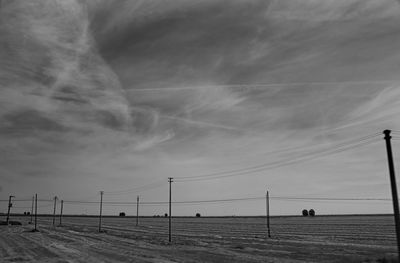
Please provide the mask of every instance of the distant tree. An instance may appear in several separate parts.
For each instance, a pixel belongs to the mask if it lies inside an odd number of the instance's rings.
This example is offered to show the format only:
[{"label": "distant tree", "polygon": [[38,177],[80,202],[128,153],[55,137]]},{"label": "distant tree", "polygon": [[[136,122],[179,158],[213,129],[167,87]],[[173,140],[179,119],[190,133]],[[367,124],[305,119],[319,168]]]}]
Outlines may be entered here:
[{"label": "distant tree", "polygon": [[196,217],[201,217],[201,214],[200,213],[196,213]]},{"label": "distant tree", "polygon": [[315,212],[314,209],[310,209],[309,212],[310,217],[311,216],[315,216]]},{"label": "distant tree", "polygon": [[27,215],[30,215],[30,212],[27,212]]},{"label": "distant tree", "polygon": [[302,215],[304,216],[308,216],[309,215],[308,210],[304,209],[302,211]]},{"label": "distant tree", "polygon": [[164,217],[168,217],[168,213],[166,213],[165,212]]},{"label": "distant tree", "polygon": [[119,216],[122,217],[126,216],[125,212],[121,212],[120,211]]},{"label": "distant tree", "polygon": [[24,212],[24,215],[26,215],[26,212]]}]

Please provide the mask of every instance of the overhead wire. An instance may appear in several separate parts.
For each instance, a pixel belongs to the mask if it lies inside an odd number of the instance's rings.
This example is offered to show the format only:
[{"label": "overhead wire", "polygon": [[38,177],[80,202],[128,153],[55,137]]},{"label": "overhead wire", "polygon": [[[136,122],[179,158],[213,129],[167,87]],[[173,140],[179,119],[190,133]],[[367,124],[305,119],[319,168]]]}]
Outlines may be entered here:
[{"label": "overhead wire", "polygon": [[167,184],[164,180],[160,181],[158,181],[141,186],[136,187],[128,189],[115,191],[104,191],[102,192],[106,195],[120,195],[132,193],[136,193],[143,192],[143,191],[157,188]]},{"label": "overhead wire", "polygon": [[[324,197],[304,197],[282,196],[270,196],[269,199],[282,200],[296,200],[300,201],[304,200],[315,201],[389,201],[392,199],[386,198],[356,198]],[[173,204],[193,204],[216,203],[222,203],[231,202],[244,201],[265,200],[266,196],[259,196],[257,197],[249,197],[239,198],[221,199],[199,200],[175,201],[170,202]],[[102,204],[106,206],[118,206],[137,205],[137,202],[119,201],[120,202],[112,201],[103,201]],[[75,204],[100,204],[100,201],[71,201],[65,200],[64,203]],[[140,202],[140,205],[166,205],[170,203],[167,201],[150,201],[146,202]]]},{"label": "overhead wire", "polygon": [[229,84],[213,85],[191,86],[190,87],[186,86],[180,87],[167,87],[145,88],[140,89],[136,88],[126,88],[127,91],[136,91],[140,92],[147,91],[176,91],[193,90],[210,89],[219,88],[248,89],[261,88],[265,88],[272,87],[270,88],[283,87],[287,88],[290,87],[302,86],[307,85],[307,86],[314,85],[312,86],[321,85],[339,85],[337,84],[343,85],[350,84],[361,85],[374,83],[377,84],[383,83],[382,84],[397,82],[393,80],[383,80],[381,81],[346,81],[324,82],[293,82],[281,83],[257,83],[253,84],[249,83]]},{"label": "overhead wire", "polygon": [[[298,162],[312,159],[356,148],[376,142],[376,137],[382,133],[373,134],[354,139],[337,144],[328,149],[309,150],[309,148],[303,150],[303,156],[298,156],[297,159],[291,160],[282,160],[275,162],[234,170],[191,177],[177,177],[178,182],[191,181],[190,179],[196,180],[208,180],[225,177],[251,173],[259,171],[291,164]],[[389,201],[392,199],[382,198],[342,198],[320,197],[298,197],[270,196],[271,199],[287,201]],[[179,201],[172,202],[173,204],[182,205],[213,203],[220,203],[242,201],[248,201],[265,199],[265,197],[248,197],[244,198],[221,199],[209,200],[201,200]],[[157,181],[149,184],[129,189],[117,191],[109,191],[104,193],[109,195],[131,193],[131,192],[149,189],[161,186],[166,184],[166,182]],[[137,202],[110,202],[105,201],[102,203],[106,206],[116,206],[137,205]],[[99,205],[99,201],[64,200],[64,203],[73,204],[92,204]],[[169,203],[164,201],[165,202],[140,202],[140,205],[152,205],[157,206],[162,205],[166,205]],[[13,202],[29,202],[33,199],[13,199]],[[38,199],[39,202],[53,202],[53,199]],[[0,202],[9,202],[5,198],[4,200],[0,200]],[[53,204],[48,204],[50,205],[38,206],[41,207],[47,207]],[[31,208],[29,207],[15,207],[18,208]]]},{"label": "overhead wire", "polygon": [[338,153],[344,151],[363,146],[374,142],[379,133],[374,134],[370,135],[337,144],[335,146],[325,149],[311,150],[307,152],[302,152],[300,151],[296,153],[298,155],[294,158],[288,158],[280,160],[273,162],[265,163],[255,166],[232,170],[194,176],[180,177],[176,177],[173,179],[177,182],[198,181],[218,179],[220,178],[229,177],[247,174],[280,167],[304,161],[306,161],[325,156]]}]

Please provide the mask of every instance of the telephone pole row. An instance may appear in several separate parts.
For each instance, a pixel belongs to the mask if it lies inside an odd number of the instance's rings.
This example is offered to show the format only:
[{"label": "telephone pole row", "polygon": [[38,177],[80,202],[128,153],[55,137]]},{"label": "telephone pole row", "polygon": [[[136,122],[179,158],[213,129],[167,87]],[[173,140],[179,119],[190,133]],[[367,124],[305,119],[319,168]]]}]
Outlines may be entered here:
[{"label": "telephone pole row", "polygon": [[102,215],[102,207],[103,197],[104,191],[100,191],[101,200],[100,201],[100,207],[99,222],[99,232],[101,232]]},{"label": "telephone pole row", "polygon": [[33,230],[34,232],[38,231],[37,228],[37,194],[35,194],[35,219],[34,230]]},{"label": "telephone pole row", "polygon": [[57,201],[58,197],[56,195],[54,198],[54,205],[53,214],[53,218],[52,222],[54,228],[55,225],[56,213],[56,209]]},{"label": "telephone pole row", "polygon": [[61,200],[61,207],[59,221],[59,226],[63,225],[62,224],[63,209],[63,202],[65,201]]},{"label": "telephone pole row", "polygon": [[270,217],[269,200],[269,191],[267,191],[266,196],[266,208],[267,224],[268,239],[269,238],[271,237],[270,230]]},{"label": "telephone pole row", "polygon": [[391,186],[392,198],[394,213],[396,232],[398,251],[398,255],[400,258],[400,216],[399,209],[398,196],[396,182],[392,151],[391,144],[391,139],[392,137],[390,136],[391,130],[386,130],[382,132],[385,136],[384,138],[386,142],[387,153],[388,159],[388,165],[389,169]]},{"label": "telephone pole row", "polygon": [[33,218],[34,204],[35,197],[33,195],[32,198],[32,203],[31,207],[30,220],[29,224],[32,224],[33,222]]},{"label": "telephone pole row", "polygon": [[138,226],[139,222],[139,196],[137,196],[137,202],[136,217],[136,226]]},{"label": "telephone pole row", "polygon": [[7,226],[9,223],[10,210],[12,206],[11,199],[15,197],[16,196],[10,195],[9,198],[8,205],[8,209],[6,221]]},{"label": "telephone pole row", "polygon": [[170,244],[172,240],[171,233],[171,215],[172,211],[171,204],[172,197],[171,196],[171,187],[173,180],[173,178],[171,177],[168,178],[169,186],[169,240]]}]

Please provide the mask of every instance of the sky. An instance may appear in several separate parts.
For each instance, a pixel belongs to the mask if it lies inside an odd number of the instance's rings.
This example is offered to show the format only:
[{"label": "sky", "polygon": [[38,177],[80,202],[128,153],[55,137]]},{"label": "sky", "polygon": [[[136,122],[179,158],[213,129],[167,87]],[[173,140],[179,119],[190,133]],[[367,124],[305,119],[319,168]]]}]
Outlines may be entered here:
[{"label": "sky", "polygon": [[[261,215],[265,213],[265,194],[268,189],[271,196],[271,215],[300,214],[303,208],[313,208],[320,214],[373,213],[392,213],[392,207],[386,155],[382,131],[391,128],[400,139],[400,27],[400,3],[394,0],[205,0],[198,1],[176,0],[1,0],[0,9],[0,200],[6,200],[10,194],[17,199],[30,199],[36,192],[41,199],[51,199],[55,196],[66,201],[99,201],[99,191],[104,191],[104,201],[135,202],[138,194],[142,202],[168,202],[168,177],[174,177],[172,201],[219,200],[261,197],[255,200],[191,204],[174,204],[174,215]],[[98,204],[66,203],[65,212],[77,214],[97,214]],[[108,206],[104,207],[106,215],[124,211],[129,215],[137,212],[134,205]],[[169,207],[143,204],[141,210],[145,215],[164,214]],[[288,197],[307,198],[386,199],[382,200],[287,200]],[[396,165],[400,142],[394,132],[392,143]],[[25,211],[31,202],[16,202],[14,211]],[[42,213],[50,213],[52,204],[43,203]],[[5,202],[0,202],[2,212],[8,208]]]}]

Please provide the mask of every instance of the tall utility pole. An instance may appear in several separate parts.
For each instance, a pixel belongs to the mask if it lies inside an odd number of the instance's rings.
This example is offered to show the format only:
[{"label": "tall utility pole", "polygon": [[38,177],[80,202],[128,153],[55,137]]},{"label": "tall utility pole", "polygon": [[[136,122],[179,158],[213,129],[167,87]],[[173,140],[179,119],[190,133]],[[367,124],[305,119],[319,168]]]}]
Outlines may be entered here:
[{"label": "tall utility pole", "polygon": [[137,211],[136,216],[136,226],[138,226],[139,220],[138,222],[139,218],[139,196],[137,196],[137,209],[136,213]]},{"label": "tall utility pole", "polygon": [[269,203],[269,193],[267,190],[266,199],[266,209],[267,223],[267,227],[268,235],[269,239],[271,237],[270,230],[270,218]]},{"label": "tall utility pole", "polygon": [[11,199],[14,197],[16,197],[11,195],[9,197],[8,205],[8,209],[6,221],[7,226],[9,223],[10,210],[12,206]]},{"label": "tall utility pole", "polygon": [[396,183],[395,172],[394,168],[392,151],[391,144],[391,135],[390,137],[391,130],[386,130],[383,132],[385,136],[384,138],[386,141],[387,154],[388,158],[388,163],[390,176],[391,188],[393,205],[395,222],[397,241],[398,251],[398,255],[400,258],[400,218],[399,209],[398,196]]},{"label": "tall utility pole", "polygon": [[172,212],[171,205],[171,187],[173,180],[173,178],[171,177],[168,178],[169,184],[169,241],[170,243],[172,239],[171,236],[171,210]]},{"label": "tall utility pole", "polygon": [[56,195],[54,198],[54,202],[53,217],[53,226],[55,226],[56,212],[56,206],[58,197]]},{"label": "tall utility pole", "polygon": [[101,200],[100,201],[100,207],[99,222],[99,232],[101,232],[101,228],[102,216],[102,207],[103,197],[104,191],[100,191]]},{"label": "tall utility pole", "polygon": [[32,204],[31,208],[30,221],[29,223],[32,224],[33,222],[33,217],[34,203],[34,196],[32,196]]},{"label": "tall utility pole", "polygon": [[61,200],[61,207],[59,220],[59,224],[61,227],[62,223],[63,209],[63,200]]},{"label": "tall utility pole", "polygon": [[37,194],[35,194],[35,226],[34,230],[36,233],[37,229]]}]

